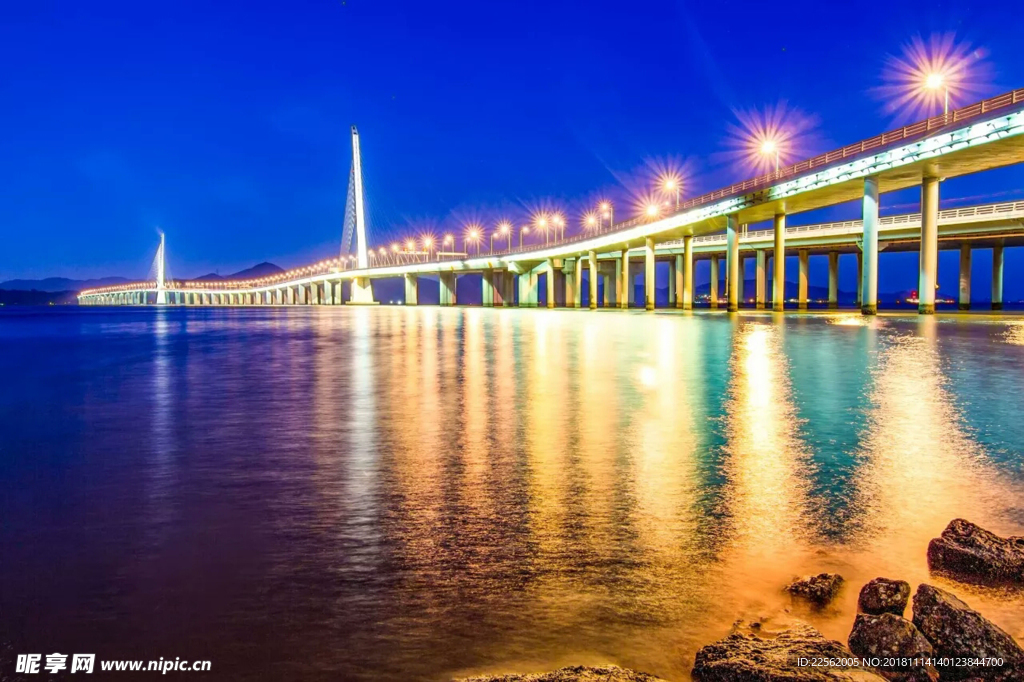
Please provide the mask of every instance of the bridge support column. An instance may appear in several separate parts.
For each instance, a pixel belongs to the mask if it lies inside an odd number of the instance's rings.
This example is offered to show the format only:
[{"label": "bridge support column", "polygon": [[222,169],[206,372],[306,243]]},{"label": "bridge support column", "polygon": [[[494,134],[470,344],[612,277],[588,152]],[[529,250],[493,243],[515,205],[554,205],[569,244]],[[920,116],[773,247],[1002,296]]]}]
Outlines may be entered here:
[{"label": "bridge support column", "polygon": [[622,260],[617,257],[614,261],[614,281],[610,283],[608,275],[605,277],[604,298],[604,303],[605,307],[614,306],[622,307],[622,298],[624,293]]},{"label": "bridge support column", "polygon": [[[581,253],[574,260],[571,274],[572,280],[572,307],[577,308],[582,308],[582,287],[583,257]],[[567,290],[567,300],[568,298],[568,288]]]},{"label": "bridge support column", "polygon": [[414,274],[404,274],[404,305],[418,305],[418,277]]},{"label": "bridge support column", "polygon": [[675,294],[673,302],[677,309],[684,309],[685,287],[685,274],[684,256],[681,254],[677,254],[674,260],[674,268]]},{"label": "bridge support column", "polygon": [[494,272],[492,269],[485,269],[482,273],[481,281],[482,291],[482,295],[481,299],[483,307],[493,307],[495,299]]},{"label": "bridge support column", "polygon": [[655,272],[656,265],[654,243],[653,237],[647,237],[645,240],[645,247],[644,251],[645,261],[645,284],[644,288],[645,300],[645,309],[651,311],[655,309],[655,296],[656,292],[655,283]]},{"label": "bridge support column", "polygon": [[875,315],[877,311],[878,267],[879,186],[877,177],[865,178],[862,210],[863,226],[863,237],[861,251],[858,255],[858,268],[859,304],[863,315]]},{"label": "bridge support column", "polygon": [[774,216],[773,284],[772,298],[774,311],[783,312],[785,305],[785,265],[786,261],[785,252],[786,216],[783,212]]},{"label": "bridge support column", "polygon": [[682,274],[678,272],[677,263],[681,258],[677,256],[668,258],[668,288],[667,307],[676,307],[677,293],[680,297],[682,295],[677,286],[677,273],[680,278]]},{"label": "bridge support column", "polygon": [[325,280],[323,284],[324,288],[325,297],[324,302],[327,305],[334,305],[334,284],[329,280]]},{"label": "bridge support column", "polygon": [[733,213],[727,217],[727,242],[726,265],[727,281],[726,285],[727,291],[727,312],[738,312],[739,290],[739,276],[740,264],[739,259],[738,224],[738,217]]},{"label": "bridge support column", "polygon": [[1003,310],[1003,289],[1004,267],[1004,246],[1001,239],[993,248],[992,263],[992,281],[991,304],[992,310]]},{"label": "bridge support column", "polygon": [[738,258],[738,267],[737,298],[739,307],[744,307],[746,303],[745,292],[745,264],[746,258],[741,254]]},{"label": "bridge support column", "polygon": [[515,275],[510,271],[504,271],[503,276],[504,285],[503,286],[503,303],[505,307],[513,307],[515,300]]},{"label": "bridge support column", "polygon": [[[589,276],[588,287],[589,299],[588,306],[591,311],[597,309],[598,289],[598,278],[601,276],[599,271],[596,251],[588,251],[588,272]],[[605,292],[607,297],[607,283],[606,281]]]},{"label": "bridge support column", "polygon": [[806,310],[808,306],[809,268],[809,253],[807,249],[800,249],[798,252],[799,265],[798,276],[799,274],[798,291],[798,308],[801,310]]},{"label": "bridge support column", "polygon": [[309,301],[309,305],[318,305],[321,303],[320,296],[320,285],[314,282],[309,284],[309,294],[310,292]]},{"label": "bridge support column", "polygon": [[935,177],[925,177],[922,182],[921,217],[922,215],[920,246],[919,279],[918,293],[920,314],[934,314],[936,293],[938,245],[939,178]]},{"label": "bridge support column", "polygon": [[756,254],[755,287],[755,307],[760,310],[765,308],[766,286],[766,254],[764,249],[757,249]]},{"label": "bridge support column", "polygon": [[366,305],[371,305],[376,303],[373,294],[371,280],[367,277],[357,277],[352,280],[350,294],[349,304]]},{"label": "bridge support column", "polygon": [[958,309],[966,311],[970,309],[971,290],[971,269],[972,257],[971,246],[969,242],[961,243],[959,265],[959,302]]},{"label": "bridge support column", "polygon": [[829,309],[838,309],[838,286],[839,264],[839,256],[838,252],[833,251],[828,253],[829,265],[828,304]]},{"label": "bridge support column", "polygon": [[441,272],[439,275],[439,305],[444,306],[452,306],[456,304],[456,276],[454,272]]},{"label": "bridge support column", "polygon": [[546,262],[546,307],[550,309],[555,307],[555,269],[553,259],[548,258]]},{"label": "bridge support column", "polygon": [[711,309],[717,309],[719,306],[719,257],[714,255],[710,257],[710,268],[709,301]]},{"label": "bridge support column", "polygon": [[[693,249],[692,245],[693,239],[693,235],[689,235],[683,237],[684,249],[682,265],[682,306],[684,310],[692,310],[693,304],[694,289],[693,284],[694,280],[693,271]],[[679,268],[678,262],[676,267]]]},{"label": "bridge support column", "polygon": [[629,247],[622,249],[621,256],[621,281],[617,297],[617,301],[622,309],[628,309],[633,297],[634,288],[630,270],[629,257]]}]

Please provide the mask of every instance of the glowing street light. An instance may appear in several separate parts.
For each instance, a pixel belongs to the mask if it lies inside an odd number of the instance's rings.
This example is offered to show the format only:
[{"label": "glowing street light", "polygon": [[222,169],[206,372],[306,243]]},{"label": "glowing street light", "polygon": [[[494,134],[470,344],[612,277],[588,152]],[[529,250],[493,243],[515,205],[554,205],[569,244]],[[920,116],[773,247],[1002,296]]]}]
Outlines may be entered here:
[{"label": "glowing street light", "polygon": [[564,232],[565,222],[564,217],[560,214],[555,214],[552,218],[552,222],[555,227],[559,239],[564,239]]},{"label": "glowing street light", "polygon": [[925,87],[930,90],[937,90],[942,88],[943,92],[943,110],[944,116],[948,116],[949,104],[949,89],[944,77],[941,73],[934,72],[927,75],[925,79]]},{"label": "glowing street light", "polygon": [[613,206],[610,201],[604,201],[599,204],[599,208],[602,218],[607,218],[609,222],[609,229],[613,228],[613,221],[614,215],[613,210]]},{"label": "glowing street light", "polygon": [[589,231],[593,230],[597,227],[598,223],[598,219],[597,214],[593,212],[589,212],[583,216],[583,222],[585,229]]},{"label": "glowing street light", "polygon": [[464,239],[464,249],[468,255],[469,251],[468,244],[470,242],[475,242],[477,245],[477,253],[479,256],[480,250],[480,244],[481,231],[479,227],[475,225],[469,226],[469,228]]},{"label": "glowing street light", "polygon": [[675,207],[678,209],[680,201],[681,185],[679,178],[673,175],[666,175],[661,177],[661,188],[663,192],[669,195],[674,195],[675,199]]},{"label": "glowing street light", "polygon": [[645,215],[650,219],[657,217],[660,213],[661,207],[656,203],[652,202],[647,204],[645,211]]},{"label": "glowing street light", "polygon": [[423,237],[422,241],[425,252],[426,250],[425,260],[429,261],[431,257],[432,248],[433,248],[434,241],[433,237],[428,235],[428,236]]},{"label": "glowing street light", "polygon": [[505,236],[507,239],[507,249],[511,251],[511,242],[512,224],[506,220],[502,220],[498,226],[498,232],[499,236]]},{"label": "glowing street light", "polygon": [[519,237],[519,244],[520,250],[523,246],[523,238],[525,234],[529,234],[530,230],[529,226],[522,226],[520,230]]},{"label": "glowing street light", "polygon": [[769,158],[771,158],[774,154],[774,161],[775,171],[778,172],[780,163],[780,152],[778,143],[773,139],[768,138],[761,143],[759,150],[761,154]]},{"label": "glowing street light", "polygon": [[544,231],[545,235],[545,245],[549,244],[548,220],[546,216],[542,215],[536,219],[536,223],[538,228]]}]

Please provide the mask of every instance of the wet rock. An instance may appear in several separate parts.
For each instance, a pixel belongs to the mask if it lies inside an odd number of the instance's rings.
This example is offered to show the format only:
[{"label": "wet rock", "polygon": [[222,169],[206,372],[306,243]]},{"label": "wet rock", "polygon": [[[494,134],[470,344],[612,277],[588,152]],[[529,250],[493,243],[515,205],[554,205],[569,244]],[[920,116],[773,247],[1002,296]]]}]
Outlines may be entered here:
[{"label": "wet rock", "polygon": [[939,536],[929,543],[927,555],[929,566],[931,570],[945,573],[964,582],[1024,585],[1024,537],[1003,538],[963,519],[954,519]]},{"label": "wet rock", "polygon": [[936,666],[943,680],[964,680],[968,679],[993,680],[1024,680],[1024,652],[1008,634],[982,616],[952,594],[927,584],[921,584],[913,598],[913,623],[930,642],[938,661],[944,658],[955,659],[1001,658],[1004,666],[960,666],[954,665]]},{"label": "wet rock", "polygon": [[835,597],[844,581],[841,575],[828,573],[823,573],[795,581],[786,587],[786,591],[793,595],[807,600],[819,607],[829,604]]},{"label": "wet rock", "polygon": [[910,584],[904,581],[876,578],[864,585],[860,592],[858,602],[859,609],[864,613],[875,615],[889,613],[902,616],[906,608],[910,595]]},{"label": "wet rock", "polygon": [[[930,658],[934,652],[932,646],[912,622],[892,613],[876,614],[858,614],[849,639],[850,650],[859,656],[870,659],[880,659],[884,664],[887,660],[901,659],[893,665],[883,665],[878,668],[888,679],[902,681],[938,679],[938,673],[923,660],[915,666],[911,663],[916,660]],[[907,663],[903,663],[903,659],[907,659]]]},{"label": "wet rock", "polygon": [[465,678],[459,682],[663,682],[665,681],[648,674],[611,665],[598,667],[576,666],[562,668],[551,672],[535,674],[511,674],[505,675]]},{"label": "wet rock", "polygon": [[884,678],[867,669],[841,666],[830,667],[812,666],[810,662],[825,660],[853,662],[853,654],[839,642],[827,639],[812,627],[804,625],[786,631],[771,639],[766,639],[750,634],[736,633],[698,650],[692,674],[694,682],[881,682]]}]

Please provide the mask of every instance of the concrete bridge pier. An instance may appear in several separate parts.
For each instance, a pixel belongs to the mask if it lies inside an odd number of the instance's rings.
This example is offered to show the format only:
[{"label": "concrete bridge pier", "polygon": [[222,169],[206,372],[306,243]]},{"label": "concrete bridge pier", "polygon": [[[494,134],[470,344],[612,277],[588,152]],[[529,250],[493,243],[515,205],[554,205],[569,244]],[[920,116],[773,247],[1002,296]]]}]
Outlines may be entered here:
[{"label": "concrete bridge pier", "polygon": [[573,260],[572,279],[572,307],[577,308],[581,308],[582,304],[582,285],[583,259],[581,254]]},{"label": "concrete bridge pier", "polygon": [[628,246],[621,251],[621,266],[620,277],[621,282],[617,294],[617,301],[620,307],[627,310],[633,298],[633,290],[634,290],[629,261],[629,250]]},{"label": "concrete bridge pier", "polygon": [[418,305],[418,277],[414,274],[407,274],[403,276],[404,282],[404,305]]},{"label": "concrete bridge pier", "polygon": [[645,309],[652,312],[655,308],[655,269],[656,265],[654,243],[654,239],[648,236],[645,240],[644,254],[645,258],[645,285],[644,289],[645,299]]},{"label": "concrete bridge pier", "polygon": [[709,300],[711,309],[717,309],[719,306],[718,296],[719,290],[719,258],[713,255],[710,259],[710,267]]},{"label": "concrete bridge pier", "polygon": [[809,251],[801,248],[798,252],[798,260],[799,264],[798,275],[799,279],[798,284],[798,308],[801,310],[806,310],[808,306],[809,268]]},{"label": "concrete bridge pier", "polygon": [[773,310],[777,312],[783,312],[785,305],[785,246],[786,216],[783,212],[775,215],[773,220],[774,238],[773,288],[772,292]]},{"label": "concrete bridge pier", "polygon": [[829,263],[828,309],[838,309],[838,286],[839,264],[839,254],[835,250],[828,253]]},{"label": "concrete bridge pier", "polygon": [[486,269],[482,271],[481,282],[481,302],[483,307],[493,307],[495,302],[494,269]]},{"label": "concrete bridge pier", "polygon": [[515,275],[511,271],[507,270],[502,272],[503,291],[502,295],[503,305],[506,307],[512,307],[515,302]]},{"label": "concrete bridge pier", "polygon": [[966,242],[961,244],[959,264],[959,302],[958,309],[963,311],[970,310],[971,286],[971,271],[972,255],[970,243]]},{"label": "concrete bridge pier", "polygon": [[924,177],[922,183],[920,255],[918,294],[920,314],[934,314],[936,293],[938,245],[939,177]]},{"label": "concrete bridge pier", "polygon": [[863,315],[875,315],[877,311],[878,267],[879,192],[878,177],[867,177],[864,182],[864,188],[862,208],[863,228],[863,239],[860,253],[858,253],[858,283],[859,292],[858,301]]},{"label": "concrete bridge pier", "polygon": [[675,256],[670,272],[670,282],[674,282],[673,290],[674,296],[670,297],[669,305],[681,309],[683,308],[684,286],[683,280],[684,274],[683,255],[679,254]]},{"label": "concrete bridge pier", "polygon": [[693,284],[694,279],[693,270],[693,235],[684,236],[684,250],[682,268],[682,306],[684,310],[692,310],[694,293]]},{"label": "concrete bridge pier", "polygon": [[991,305],[992,310],[1003,310],[1003,304],[1004,251],[1004,246],[1001,239],[993,248],[992,265],[992,282]]},{"label": "concrete bridge pier", "polygon": [[727,279],[726,283],[727,291],[727,312],[737,312],[739,299],[739,281],[740,267],[738,233],[738,217],[734,214],[727,216],[727,240],[726,267]]},{"label": "concrete bridge pier", "polygon": [[456,276],[454,272],[441,272],[439,275],[439,305],[444,306],[453,306],[456,302]]},{"label": "concrete bridge pier", "polygon": [[[588,287],[589,299],[588,306],[591,311],[597,309],[598,289],[598,277],[600,277],[596,251],[592,250],[588,252],[588,266],[589,276]],[[607,279],[605,282],[605,294],[607,297]]]},{"label": "concrete bridge pier", "polygon": [[765,308],[766,286],[766,254],[764,249],[757,249],[756,254],[755,289],[755,308],[761,310]]}]

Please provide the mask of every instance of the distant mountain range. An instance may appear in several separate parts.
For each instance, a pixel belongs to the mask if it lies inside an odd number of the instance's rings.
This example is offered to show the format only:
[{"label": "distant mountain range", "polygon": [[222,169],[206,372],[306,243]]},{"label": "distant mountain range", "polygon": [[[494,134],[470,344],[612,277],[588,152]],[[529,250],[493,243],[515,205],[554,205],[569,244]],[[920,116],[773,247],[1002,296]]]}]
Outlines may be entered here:
[{"label": "distant mountain range", "polygon": [[[82,290],[126,283],[133,280],[122,277],[110,277],[82,280],[78,280],[60,277],[51,277],[43,279],[16,279],[0,282],[0,305],[63,305],[77,302],[76,294]],[[283,272],[283,269],[272,263],[264,262],[241,271],[225,276],[212,273],[193,279],[204,281],[228,279],[247,279],[263,277]]]}]

